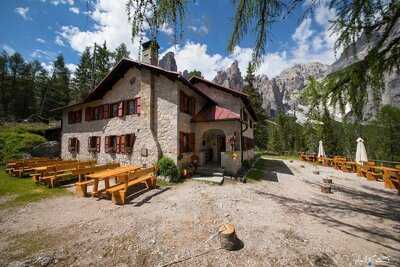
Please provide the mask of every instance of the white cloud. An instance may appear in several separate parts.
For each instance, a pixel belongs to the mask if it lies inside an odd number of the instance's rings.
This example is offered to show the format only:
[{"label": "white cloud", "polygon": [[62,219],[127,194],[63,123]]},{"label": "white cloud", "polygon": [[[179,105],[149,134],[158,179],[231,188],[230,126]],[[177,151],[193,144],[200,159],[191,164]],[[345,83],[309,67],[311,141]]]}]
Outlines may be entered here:
[{"label": "white cloud", "polygon": [[36,41],[40,43],[44,43],[43,44],[47,42],[43,39],[41,38],[36,38]]},{"label": "white cloud", "polygon": [[199,27],[193,26],[195,25],[191,25],[187,27],[190,28],[188,29],[195,33],[202,35],[204,35],[208,34],[208,30],[209,31],[207,26],[206,25],[202,25]]},{"label": "white cloud", "polygon": [[74,0],[40,0],[43,2],[48,2],[53,5],[57,6],[63,4],[75,5],[74,4]]},{"label": "white cloud", "polygon": [[62,36],[57,35],[55,39],[55,44],[59,45],[60,46],[65,46],[65,44],[62,38],[60,37]]},{"label": "white cloud", "polygon": [[[275,76],[285,69],[299,63],[318,62],[326,64],[330,64],[335,61],[334,44],[336,37],[329,29],[330,21],[334,18],[335,14],[334,10],[321,6],[315,10],[313,17],[306,18],[302,22],[293,32],[292,38],[295,43],[293,47],[272,53],[268,53],[263,56],[259,67],[256,72],[258,74],[267,74],[270,78]],[[220,69],[226,69],[236,59],[243,76],[245,75],[246,68],[252,57],[253,48],[248,48],[236,47],[231,55],[225,56],[218,54],[210,54],[207,50],[207,45],[199,43],[187,42],[184,46],[176,46],[176,50],[172,47],[166,51],[174,51],[179,71],[196,69],[201,71],[204,76],[208,79],[212,79]],[[315,28],[316,25],[319,29]]]},{"label": "white cloud", "polygon": [[[64,42],[69,44],[76,51],[81,52],[88,46],[93,46],[94,43],[102,44],[105,40],[109,49],[114,49],[122,43],[124,42],[127,46],[133,58],[137,57],[139,46],[139,38],[136,38],[132,44],[131,37],[131,29],[126,10],[126,5],[125,1],[98,0],[94,6],[94,10],[89,15],[94,22],[94,30],[90,31],[89,30],[85,31],[75,26],[69,25],[65,25],[60,28],[58,35]],[[142,41],[146,41],[145,37]]]},{"label": "white cloud", "polygon": [[77,67],[77,65],[75,64],[70,63],[66,64],[66,66],[69,70],[71,73],[75,72],[75,71]]},{"label": "white cloud", "polygon": [[50,63],[41,62],[41,66],[49,73],[52,73],[54,68],[53,69],[53,65],[54,64]]},{"label": "white cloud", "polygon": [[166,24],[165,24],[161,27],[160,31],[164,33],[169,36],[173,35],[174,34],[174,30],[170,25]]},{"label": "white cloud", "polygon": [[72,13],[79,14],[80,12],[79,8],[77,7],[70,7],[69,9]]},{"label": "white cloud", "polygon": [[16,13],[20,15],[23,19],[27,20],[31,20],[32,19],[28,16],[29,8],[30,7],[17,7],[15,10]]},{"label": "white cloud", "polygon": [[5,43],[2,47],[2,48],[7,54],[11,55],[15,53],[15,49],[10,46],[6,44]]}]

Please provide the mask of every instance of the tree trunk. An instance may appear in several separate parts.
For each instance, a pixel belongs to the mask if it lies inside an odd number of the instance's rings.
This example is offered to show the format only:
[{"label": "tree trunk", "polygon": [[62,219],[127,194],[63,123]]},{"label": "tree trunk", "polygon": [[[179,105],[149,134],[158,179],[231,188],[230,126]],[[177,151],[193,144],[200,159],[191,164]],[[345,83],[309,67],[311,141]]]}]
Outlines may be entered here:
[{"label": "tree trunk", "polygon": [[221,248],[232,251],[232,250],[236,250],[240,249],[242,244],[240,240],[237,238],[234,225],[230,224],[223,224],[219,229],[219,236],[221,247]]}]

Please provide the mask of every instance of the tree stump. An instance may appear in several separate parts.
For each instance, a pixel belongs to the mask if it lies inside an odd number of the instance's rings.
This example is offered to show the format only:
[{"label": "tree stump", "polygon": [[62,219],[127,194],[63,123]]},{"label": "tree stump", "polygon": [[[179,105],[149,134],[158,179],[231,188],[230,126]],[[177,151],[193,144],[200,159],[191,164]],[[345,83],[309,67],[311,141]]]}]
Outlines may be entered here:
[{"label": "tree stump", "polygon": [[230,251],[235,250],[237,250],[241,248],[241,241],[237,238],[234,225],[230,224],[223,224],[219,229],[219,236],[221,247],[225,249]]},{"label": "tree stump", "polygon": [[332,193],[331,188],[331,184],[321,184],[321,192],[326,193]]},{"label": "tree stump", "polygon": [[323,178],[323,183],[330,184],[334,183],[333,182],[331,178]]}]

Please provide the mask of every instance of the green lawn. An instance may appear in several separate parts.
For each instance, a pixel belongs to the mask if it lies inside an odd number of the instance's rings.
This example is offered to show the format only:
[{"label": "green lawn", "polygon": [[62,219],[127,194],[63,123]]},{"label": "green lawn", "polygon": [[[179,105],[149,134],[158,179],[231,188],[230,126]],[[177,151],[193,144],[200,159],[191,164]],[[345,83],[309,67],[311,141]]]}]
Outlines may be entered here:
[{"label": "green lawn", "polygon": [[9,176],[4,170],[0,170],[0,209],[22,205],[26,203],[31,202],[38,201],[45,198],[53,197],[71,194],[67,189],[57,188],[50,189],[44,186],[34,184],[30,178],[18,178]]}]

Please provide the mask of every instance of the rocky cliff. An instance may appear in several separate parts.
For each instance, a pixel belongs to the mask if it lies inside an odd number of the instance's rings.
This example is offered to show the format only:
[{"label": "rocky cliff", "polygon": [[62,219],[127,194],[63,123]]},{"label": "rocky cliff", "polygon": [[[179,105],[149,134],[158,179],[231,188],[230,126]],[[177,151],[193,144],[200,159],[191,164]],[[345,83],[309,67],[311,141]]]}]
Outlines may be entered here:
[{"label": "rocky cliff", "polygon": [[214,77],[213,82],[239,91],[242,91],[243,87],[243,80],[238,64],[239,63],[235,60],[230,67],[229,67],[225,70],[221,70],[217,72],[216,76]]},{"label": "rocky cliff", "polygon": [[159,62],[159,66],[164,69],[169,71],[173,71],[176,72],[177,70],[177,66],[175,58],[173,52],[169,52],[165,54]]}]

